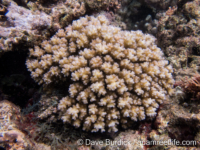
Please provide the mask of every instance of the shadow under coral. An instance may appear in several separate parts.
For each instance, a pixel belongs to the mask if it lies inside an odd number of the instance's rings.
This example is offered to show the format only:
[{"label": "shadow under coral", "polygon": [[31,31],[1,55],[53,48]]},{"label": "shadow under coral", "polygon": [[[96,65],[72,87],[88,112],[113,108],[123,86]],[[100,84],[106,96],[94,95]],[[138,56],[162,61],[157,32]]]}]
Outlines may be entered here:
[{"label": "shadow under coral", "polygon": [[4,100],[6,99],[21,107],[22,108],[26,107],[31,98],[38,99],[39,95],[38,91],[39,87],[30,76],[30,74],[27,69],[25,65],[25,61],[27,56],[27,52],[25,51],[11,51],[13,52],[8,52],[2,55],[0,61],[0,66],[1,70],[0,77],[0,100]]}]

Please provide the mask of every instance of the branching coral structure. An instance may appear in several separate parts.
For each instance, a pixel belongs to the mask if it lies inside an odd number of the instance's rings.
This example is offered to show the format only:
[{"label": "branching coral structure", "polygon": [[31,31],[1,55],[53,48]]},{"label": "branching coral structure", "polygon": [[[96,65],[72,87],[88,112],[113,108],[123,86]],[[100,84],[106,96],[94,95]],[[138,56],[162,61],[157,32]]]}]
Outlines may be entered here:
[{"label": "branching coral structure", "polygon": [[172,87],[174,82],[172,75],[173,69],[164,58],[163,53],[155,44],[155,38],[148,34],[144,34],[140,31],[123,31],[117,27],[111,26],[105,16],[99,15],[97,18],[90,16],[83,17],[78,20],[73,21],[72,25],[58,31],[49,41],[44,41],[40,46],[35,46],[35,48],[30,50],[30,55],[26,62],[28,70],[31,72],[31,76],[40,84],[48,84],[62,81],[68,77],[73,82],[69,87],[69,96],[62,98],[59,102],[58,107],[60,119],[65,123],[69,123],[76,127],[82,127],[85,131],[97,132],[112,131],[117,132],[119,123],[124,129],[132,122],[145,119],[147,117],[154,117],[159,106],[167,97],[173,93]]}]

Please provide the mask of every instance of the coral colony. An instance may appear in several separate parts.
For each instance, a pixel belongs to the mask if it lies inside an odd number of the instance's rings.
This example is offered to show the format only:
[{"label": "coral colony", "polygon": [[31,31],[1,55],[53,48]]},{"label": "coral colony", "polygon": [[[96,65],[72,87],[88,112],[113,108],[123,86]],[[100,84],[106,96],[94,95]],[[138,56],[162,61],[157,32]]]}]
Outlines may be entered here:
[{"label": "coral colony", "polygon": [[[44,40],[41,46],[35,46],[34,49],[30,49],[30,54],[26,64],[30,72],[33,79],[40,84],[48,85],[52,83],[56,83],[61,82],[69,76],[72,83],[69,87],[69,96],[63,97],[59,102],[58,107],[60,119],[65,123],[69,123],[76,127],[80,127],[84,130],[93,132],[118,131],[118,124],[126,128],[131,121],[143,120],[147,117],[155,117],[157,109],[161,103],[167,99],[167,96],[172,94],[174,81],[171,74],[173,72],[172,68],[164,58],[163,53],[155,44],[155,38],[148,34],[144,34],[140,31],[123,31],[118,27],[111,26],[105,16],[99,15],[97,18],[90,16],[83,17],[75,21],[64,30],[60,29],[49,41]],[[44,118],[48,114],[43,114],[40,118]]]}]

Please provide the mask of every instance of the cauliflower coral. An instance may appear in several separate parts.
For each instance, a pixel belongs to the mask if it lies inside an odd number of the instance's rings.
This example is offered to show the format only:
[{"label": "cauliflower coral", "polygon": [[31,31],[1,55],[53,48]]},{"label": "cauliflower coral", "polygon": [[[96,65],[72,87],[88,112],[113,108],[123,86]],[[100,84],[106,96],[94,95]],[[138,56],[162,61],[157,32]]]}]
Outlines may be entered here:
[{"label": "cauliflower coral", "polygon": [[118,27],[111,26],[105,16],[100,15],[96,18],[92,16],[87,16],[73,22],[72,25],[58,31],[49,41],[45,41],[39,46],[35,46],[34,49],[30,49],[30,55],[26,63],[28,69],[31,73],[32,78],[40,84],[49,84],[59,82],[64,80],[70,77],[69,95],[61,99],[58,105],[59,115],[64,123],[69,123],[76,127],[82,127],[83,130],[95,132],[99,131],[103,132],[107,130],[117,132],[119,123],[122,127],[126,128],[131,121],[143,120],[147,117],[154,117],[159,104],[166,100],[167,96],[173,93],[172,87],[174,82],[171,73],[173,72],[172,68],[164,58],[161,49],[155,45],[155,38],[148,34],[144,34],[140,31],[123,31]]}]

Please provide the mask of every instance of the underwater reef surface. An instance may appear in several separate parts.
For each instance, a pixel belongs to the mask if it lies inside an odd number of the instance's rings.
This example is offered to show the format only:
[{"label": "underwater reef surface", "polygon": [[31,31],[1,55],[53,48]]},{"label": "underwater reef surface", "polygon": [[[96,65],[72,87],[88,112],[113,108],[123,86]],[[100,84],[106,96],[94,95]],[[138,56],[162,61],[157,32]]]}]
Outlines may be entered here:
[{"label": "underwater reef surface", "polygon": [[[0,77],[0,149],[33,149],[37,150],[64,149],[68,150],[75,149],[111,149],[133,150],[138,149],[199,149],[200,135],[200,78],[199,69],[200,61],[199,57],[200,37],[200,5],[199,0],[171,0],[167,1],[159,0],[62,0],[55,1],[39,0],[26,1],[21,0],[0,0],[0,66],[1,70]],[[156,87],[157,95],[150,90]],[[163,60],[163,65],[159,65],[159,60]],[[170,68],[166,66],[173,66],[173,73]],[[145,68],[144,62],[149,65]]]}]

